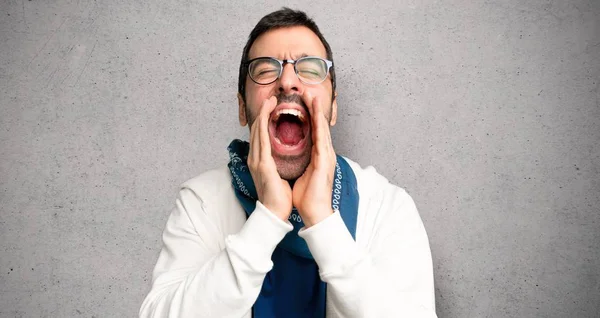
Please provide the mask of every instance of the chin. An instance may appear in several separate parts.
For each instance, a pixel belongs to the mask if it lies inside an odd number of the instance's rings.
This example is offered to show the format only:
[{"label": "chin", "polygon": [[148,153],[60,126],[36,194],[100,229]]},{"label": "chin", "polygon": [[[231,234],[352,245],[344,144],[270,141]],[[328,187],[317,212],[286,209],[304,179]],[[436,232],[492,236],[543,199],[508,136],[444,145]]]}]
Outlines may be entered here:
[{"label": "chin", "polygon": [[274,157],[278,172],[281,178],[285,180],[292,181],[297,179],[304,173],[310,162],[311,158],[310,153],[307,153],[300,156],[290,157]]}]

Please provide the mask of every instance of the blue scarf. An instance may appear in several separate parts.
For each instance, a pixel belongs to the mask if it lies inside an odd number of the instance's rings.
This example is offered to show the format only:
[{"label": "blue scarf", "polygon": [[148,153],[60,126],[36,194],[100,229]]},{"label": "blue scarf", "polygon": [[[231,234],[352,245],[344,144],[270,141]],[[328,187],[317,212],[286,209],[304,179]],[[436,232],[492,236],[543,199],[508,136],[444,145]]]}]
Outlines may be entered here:
[{"label": "blue scarf", "polygon": [[[298,211],[293,207],[289,220],[293,225],[294,229],[285,236],[275,249],[272,256],[273,268],[266,276],[260,293],[253,307],[253,316],[257,318],[278,317],[325,317],[326,284],[320,280],[318,267],[312,256],[304,239],[298,236],[298,232],[304,225]],[[339,211],[344,222],[353,238],[355,237],[359,197],[354,173],[344,158],[338,155],[332,194],[332,208]],[[257,199],[257,193],[247,163],[249,148],[249,143],[237,139],[232,141],[228,147],[230,158],[228,166],[232,176],[232,182],[236,196],[248,216],[254,211]]]}]

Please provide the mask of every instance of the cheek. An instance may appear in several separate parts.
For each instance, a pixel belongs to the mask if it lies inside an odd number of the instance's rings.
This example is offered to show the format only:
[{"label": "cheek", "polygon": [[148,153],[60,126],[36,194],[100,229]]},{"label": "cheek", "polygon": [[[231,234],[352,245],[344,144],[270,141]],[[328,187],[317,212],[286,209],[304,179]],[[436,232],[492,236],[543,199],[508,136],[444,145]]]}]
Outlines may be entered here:
[{"label": "cheek", "polygon": [[328,121],[331,121],[332,117],[332,105],[333,107],[332,92],[330,84],[329,86],[320,87],[319,90],[314,92],[315,95],[320,97],[321,102],[323,106],[324,115]]},{"label": "cheek", "polygon": [[314,96],[318,96],[321,101],[325,107],[326,112],[329,112],[329,108],[331,107],[332,101],[332,90],[330,84],[329,86],[309,87],[306,88],[306,91],[308,91]]}]

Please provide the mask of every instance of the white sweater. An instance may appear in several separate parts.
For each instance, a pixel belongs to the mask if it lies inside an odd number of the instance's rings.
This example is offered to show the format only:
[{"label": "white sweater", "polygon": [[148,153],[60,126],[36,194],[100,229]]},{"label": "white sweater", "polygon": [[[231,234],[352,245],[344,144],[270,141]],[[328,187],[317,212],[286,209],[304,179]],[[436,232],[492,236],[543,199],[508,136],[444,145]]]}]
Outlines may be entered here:
[{"label": "white sweater", "polygon": [[[248,217],[235,196],[228,167],[204,173],[183,184],[163,234],[163,246],[153,273],[152,287],[140,309],[139,317],[251,317],[251,309],[260,292],[264,277],[272,268],[271,256],[276,246],[293,227],[289,221],[285,222],[275,216],[258,201],[254,212]],[[412,198],[402,189],[391,184],[371,167],[365,169],[347,159],[356,176],[360,199],[357,219],[356,242],[351,236],[338,212],[307,229],[303,229],[298,233],[306,242],[320,270],[320,277],[327,285],[326,317],[436,317],[432,263],[427,235]]]}]

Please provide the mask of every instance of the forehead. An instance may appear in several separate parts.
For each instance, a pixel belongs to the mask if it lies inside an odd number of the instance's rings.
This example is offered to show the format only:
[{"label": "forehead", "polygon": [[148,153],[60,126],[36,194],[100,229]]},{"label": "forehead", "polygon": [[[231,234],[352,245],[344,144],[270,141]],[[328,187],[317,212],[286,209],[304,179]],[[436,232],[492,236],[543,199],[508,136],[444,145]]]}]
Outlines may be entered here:
[{"label": "forehead", "polygon": [[266,56],[282,59],[297,59],[303,55],[314,56],[318,56],[323,58],[327,58],[325,48],[316,34],[306,27],[302,26],[288,27],[280,28],[268,31],[260,35],[251,46],[248,57],[249,59]]}]

